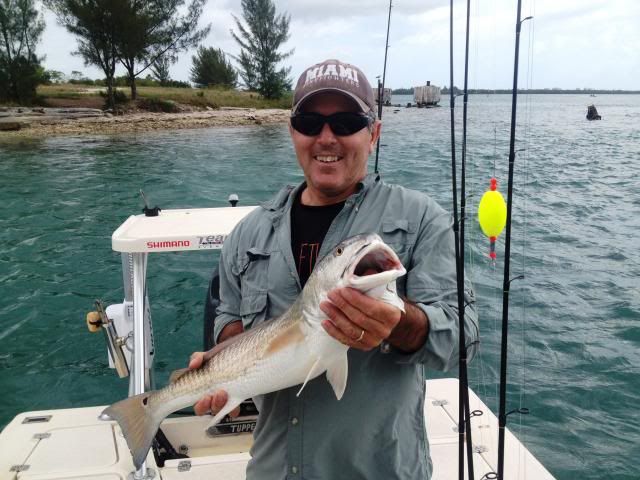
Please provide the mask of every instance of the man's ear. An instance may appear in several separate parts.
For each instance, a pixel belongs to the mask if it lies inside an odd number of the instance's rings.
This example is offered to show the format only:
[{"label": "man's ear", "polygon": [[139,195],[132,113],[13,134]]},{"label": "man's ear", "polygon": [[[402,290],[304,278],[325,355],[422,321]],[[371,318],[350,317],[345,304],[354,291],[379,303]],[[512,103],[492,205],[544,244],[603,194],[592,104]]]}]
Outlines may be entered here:
[{"label": "man's ear", "polygon": [[375,148],[379,137],[380,137],[382,124],[381,120],[377,119],[376,119],[372,127],[371,136],[370,149],[370,153],[372,153],[374,149]]}]

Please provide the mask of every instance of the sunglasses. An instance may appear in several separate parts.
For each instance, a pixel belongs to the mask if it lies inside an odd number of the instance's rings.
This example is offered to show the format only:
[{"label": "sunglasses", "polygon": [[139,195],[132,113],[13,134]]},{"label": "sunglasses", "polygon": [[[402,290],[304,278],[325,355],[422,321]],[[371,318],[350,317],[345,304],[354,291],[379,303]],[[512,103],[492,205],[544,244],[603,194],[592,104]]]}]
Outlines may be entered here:
[{"label": "sunglasses", "polygon": [[338,112],[327,116],[311,112],[301,112],[290,117],[292,127],[300,133],[306,136],[316,136],[321,132],[325,124],[328,124],[332,132],[338,136],[348,136],[357,132],[370,125],[374,121],[371,117],[365,114],[352,112]]}]

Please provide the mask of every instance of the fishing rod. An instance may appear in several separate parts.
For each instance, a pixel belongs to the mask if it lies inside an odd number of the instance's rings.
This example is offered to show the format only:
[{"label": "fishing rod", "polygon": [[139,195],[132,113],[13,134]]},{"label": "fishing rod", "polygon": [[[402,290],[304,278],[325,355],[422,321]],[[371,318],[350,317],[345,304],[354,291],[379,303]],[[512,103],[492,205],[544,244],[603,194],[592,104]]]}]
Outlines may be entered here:
[{"label": "fishing rod", "polygon": [[[389,36],[391,16],[392,4],[392,0],[390,0],[389,4],[386,40],[385,55],[384,59],[382,83],[378,77],[378,119],[381,120],[382,116],[382,108],[384,93],[384,89],[386,77],[387,57],[389,45]],[[378,172],[378,164],[380,145],[380,137],[378,137],[376,149],[376,154],[374,171],[377,175]]]},{"label": "fishing rod", "polygon": [[466,148],[467,126],[468,80],[469,39],[470,27],[470,0],[467,0],[466,21],[465,58],[463,110],[463,132],[461,161],[460,216],[458,210],[455,144],[455,105],[453,65],[453,0],[450,0],[450,106],[451,128],[452,172],[452,189],[454,220],[453,224],[456,262],[457,295],[459,324],[459,400],[458,431],[459,437],[458,472],[460,480],[464,480],[464,455],[465,443],[467,450],[468,478],[474,479],[472,439],[471,433],[469,397],[468,393],[467,350],[465,331],[465,290],[464,269],[465,255],[464,232],[466,209]]},{"label": "fishing rod", "polygon": [[504,462],[505,432],[508,415],[512,413],[528,413],[527,409],[521,408],[506,413],[507,352],[507,347],[509,311],[509,294],[511,281],[522,277],[522,275],[510,280],[510,260],[513,184],[515,157],[515,137],[516,123],[519,52],[521,25],[527,20],[532,19],[531,15],[521,20],[521,0],[517,1],[517,12],[515,46],[511,117],[509,159],[507,205],[504,263],[503,288],[503,305],[501,351],[500,384],[499,415],[498,464],[497,480],[504,480]]}]

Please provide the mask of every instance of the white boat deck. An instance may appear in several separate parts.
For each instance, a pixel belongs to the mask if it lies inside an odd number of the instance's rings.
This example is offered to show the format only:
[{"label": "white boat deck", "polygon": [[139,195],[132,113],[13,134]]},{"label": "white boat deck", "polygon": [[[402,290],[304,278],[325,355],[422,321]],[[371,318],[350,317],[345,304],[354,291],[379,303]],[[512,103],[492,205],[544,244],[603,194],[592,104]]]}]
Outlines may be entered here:
[{"label": "white boat deck", "polygon": [[[100,421],[98,417],[104,407],[95,407],[29,412],[18,415],[0,434],[0,480],[59,480],[63,479],[86,480],[126,480],[134,467],[125,441],[116,423]],[[178,417],[166,419],[161,428],[175,448],[186,447],[189,459],[168,460],[163,468],[156,467],[152,452],[147,459],[147,466],[156,472],[155,478],[175,480],[240,480],[245,478],[245,469],[252,436],[248,434],[211,438],[204,433],[210,417]],[[458,387],[457,379],[428,380],[425,412],[434,468],[433,480],[456,480],[458,464],[458,435],[456,430]],[[497,419],[474,393],[470,390],[470,410],[482,410],[484,415],[472,418],[475,480],[480,480],[489,472],[495,471],[497,452]],[[505,478],[511,480],[550,480],[554,478],[511,433],[506,431]]]},{"label": "white boat deck", "polygon": [[[30,412],[19,414],[0,434],[0,480],[127,480],[134,468],[127,445],[116,422],[99,421],[98,416],[105,407],[93,407]],[[140,297],[144,284],[145,262],[140,260],[142,254],[160,252],[219,249],[232,228],[255,207],[250,206],[204,209],[164,210],[157,217],[131,216],[112,235],[112,249],[137,256],[133,268],[133,300],[143,306],[145,302],[136,298],[136,286]],[[156,479],[177,480],[243,480],[252,440],[251,434],[211,437],[205,433],[211,417],[181,417],[165,419],[161,428],[176,450],[187,451],[188,459],[168,460],[162,468],[157,467],[152,452],[147,459],[147,467],[154,470]],[[425,412],[434,470],[432,480],[458,480],[458,383],[457,379],[428,380]],[[485,474],[496,471],[498,430],[496,418],[470,389],[470,410],[481,410],[484,415],[471,418],[474,453],[474,480],[485,480]],[[549,473],[512,434],[507,431],[504,479],[509,480],[554,480]],[[133,315],[140,319],[131,333],[143,337],[144,310],[141,306]],[[126,335],[130,326],[124,322],[119,335]],[[129,281],[129,271],[124,271],[125,287]],[[134,372],[140,378],[145,378],[140,372]],[[143,341],[140,353],[144,357]]]}]

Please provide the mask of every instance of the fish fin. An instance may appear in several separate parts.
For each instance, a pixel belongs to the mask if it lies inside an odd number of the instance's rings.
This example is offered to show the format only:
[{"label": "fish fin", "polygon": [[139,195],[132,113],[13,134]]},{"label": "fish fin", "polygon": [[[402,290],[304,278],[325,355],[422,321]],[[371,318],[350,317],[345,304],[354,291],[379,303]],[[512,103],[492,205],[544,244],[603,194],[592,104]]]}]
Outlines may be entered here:
[{"label": "fish fin", "polygon": [[317,368],[320,364],[320,359],[317,359],[312,366],[299,391],[297,392],[296,396],[299,397],[304,388],[308,382],[310,380],[314,378],[320,374],[318,373],[317,372]]},{"label": "fish fin", "polygon": [[211,428],[218,424],[225,416],[242,403],[243,399],[236,399],[229,396],[227,401],[223,408],[218,412],[208,424],[207,429]]},{"label": "fish fin", "polygon": [[188,368],[181,368],[183,369],[178,369],[173,371],[170,375],[169,379],[169,383],[172,384],[176,382],[184,375],[191,370]]},{"label": "fish fin", "polygon": [[339,355],[328,367],[326,373],[327,379],[331,385],[338,400],[342,398],[346,387],[348,372],[348,362],[347,351],[345,350],[343,354]]},{"label": "fish fin", "polygon": [[138,470],[146,458],[155,435],[163,418],[158,414],[157,409],[148,404],[148,399],[153,392],[148,392],[131,397],[115,403],[103,411],[102,415],[106,415],[112,419],[117,421],[121,429],[131,453],[136,470]]}]

